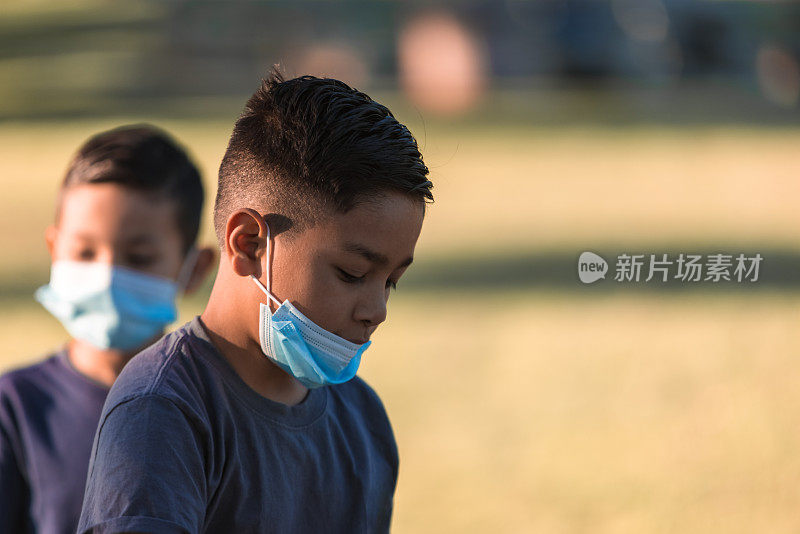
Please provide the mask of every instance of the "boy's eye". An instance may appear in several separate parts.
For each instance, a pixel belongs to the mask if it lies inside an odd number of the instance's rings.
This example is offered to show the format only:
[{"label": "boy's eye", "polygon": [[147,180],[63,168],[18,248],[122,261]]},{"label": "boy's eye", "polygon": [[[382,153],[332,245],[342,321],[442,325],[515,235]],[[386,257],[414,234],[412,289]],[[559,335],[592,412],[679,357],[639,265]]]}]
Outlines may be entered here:
[{"label": "boy's eye", "polygon": [[95,255],[95,251],[92,249],[81,249],[78,253],[78,258],[82,261],[90,261],[94,259]]},{"label": "boy's eye", "polygon": [[356,283],[362,280],[365,276],[359,276],[353,275],[347,272],[340,268],[337,268],[339,272],[340,276],[345,282],[350,283]]}]

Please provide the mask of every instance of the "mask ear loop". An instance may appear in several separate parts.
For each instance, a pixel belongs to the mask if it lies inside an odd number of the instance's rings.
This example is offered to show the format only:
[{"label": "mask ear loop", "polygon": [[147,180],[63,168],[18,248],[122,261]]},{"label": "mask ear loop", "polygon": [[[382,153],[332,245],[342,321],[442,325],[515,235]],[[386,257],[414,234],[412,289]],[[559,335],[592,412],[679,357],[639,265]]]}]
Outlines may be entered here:
[{"label": "mask ear loop", "polygon": [[269,227],[265,220],[265,225],[267,229],[266,260],[265,272],[266,274],[266,288],[258,278],[251,274],[250,277],[267,296],[270,299],[279,307],[282,306],[280,302],[271,292],[271,269],[270,271],[271,263],[271,236]]},{"label": "mask ear loop", "polygon": [[199,255],[199,250],[193,244],[186,255],[179,271],[179,273],[175,281],[176,293],[185,294],[185,290],[191,278]]},{"label": "mask ear loop", "polygon": [[178,275],[176,279],[176,285],[179,293],[185,293],[185,289],[189,282],[196,265],[199,254],[199,250],[193,245],[192,245],[185,257]]}]

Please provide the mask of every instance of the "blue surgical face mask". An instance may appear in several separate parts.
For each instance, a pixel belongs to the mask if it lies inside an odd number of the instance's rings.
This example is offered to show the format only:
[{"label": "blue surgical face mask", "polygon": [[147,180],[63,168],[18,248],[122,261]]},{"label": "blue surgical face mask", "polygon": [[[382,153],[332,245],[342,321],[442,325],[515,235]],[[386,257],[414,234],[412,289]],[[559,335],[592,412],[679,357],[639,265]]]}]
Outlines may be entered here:
[{"label": "blue surgical face mask", "polygon": [[148,341],[161,333],[165,327],[177,318],[175,298],[188,264],[192,269],[194,254],[190,254],[184,262],[178,282],[118,266],[92,262],[57,261],[52,264],[50,283],[36,290],[35,298],[60,321],[72,337],[85,341],[98,348],[128,351],[140,348]]},{"label": "blue surgical face mask", "polygon": [[317,388],[322,386],[343,383],[353,378],[357,372],[363,352],[368,348],[371,342],[360,345],[348,341],[316,325],[287,300],[282,303],[270,292],[270,237],[268,228],[265,272],[266,276],[266,288],[255,276],[250,276],[257,285],[279,308],[272,314],[268,304],[261,303],[259,313],[259,335],[262,352],[286,372],[295,378],[308,388]]}]

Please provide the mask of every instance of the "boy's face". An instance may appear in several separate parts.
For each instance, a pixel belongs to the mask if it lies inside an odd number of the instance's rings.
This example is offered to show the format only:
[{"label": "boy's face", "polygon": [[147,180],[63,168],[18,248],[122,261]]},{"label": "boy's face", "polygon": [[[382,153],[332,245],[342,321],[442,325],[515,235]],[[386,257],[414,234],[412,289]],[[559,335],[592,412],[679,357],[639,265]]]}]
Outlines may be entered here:
[{"label": "boy's face", "polygon": [[53,261],[61,260],[95,262],[121,266],[173,280],[177,277],[183,261],[183,241],[177,226],[174,206],[168,199],[159,199],[114,183],[77,185],[66,189],[62,195],[59,218],[55,225],[49,228],[46,237]]},{"label": "boy's face", "polygon": [[[318,325],[339,336],[357,344],[365,343],[380,323],[386,319],[388,299],[391,287],[398,281],[412,261],[415,247],[423,222],[424,210],[422,204],[398,193],[391,193],[358,206],[345,214],[332,214],[314,226],[288,239],[275,237],[272,258],[272,293],[281,301],[288,299],[305,315]],[[266,302],[265,295],[249,280],[254,295],[262,302]],[[258,339],[257,314],[255,314],[255,339]],[[261,275],[262,282],[266,282],[266,274]]]}]

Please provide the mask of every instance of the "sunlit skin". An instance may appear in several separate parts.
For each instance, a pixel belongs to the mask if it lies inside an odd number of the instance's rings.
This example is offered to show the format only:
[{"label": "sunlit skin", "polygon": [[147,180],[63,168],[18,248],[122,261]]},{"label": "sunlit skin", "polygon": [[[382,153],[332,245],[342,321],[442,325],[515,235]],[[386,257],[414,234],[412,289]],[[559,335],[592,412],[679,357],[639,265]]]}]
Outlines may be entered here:
[{"label": "sunlit skin", "polygon": [[[174,203],[115,184],[87,184],[69,187],[62,195],[58,220],[46,230],[46,240],[53,262],[61,260],[91,262],[122,266],[176,281],[184,261],[184,244],[178,229]],[[160,334],[133,351],[103,350],[77,339],[69,340],[68,356],[73,366],[81,373],[98,382],[111,386],[124,366],[137,352],[157,339]],[[215,257],[214,249],[199,249],[193,270],[189,276],[185,292],[189,293],[198,287],[213,265]]]},{"label": "sunlit skin", "polygon": [[[411,263],[424,218],[423,204],[398,193],[388,193],[383,196],[359,205],[346,213],[330,213],[315,225],[291,236],[280,234],[271,236],[271,292],[282,302],[287,299],[316,324],[354,343],[365,343],[387,316],[387,304],[390,292]],[[224,249],[221,253],[219,269],[208,305],[201,318],[213,342],[249,386],[264,397],[289,405],[300,403],[307,395],[307,388],[268,359],[259,348],[259,303],[269,303],[273,313],[276,307],[249,276],[254,274],[266,287],[268,275],[264,272],[268,222],[271,214],[244,208],[231,214],[227,222]]]}]

